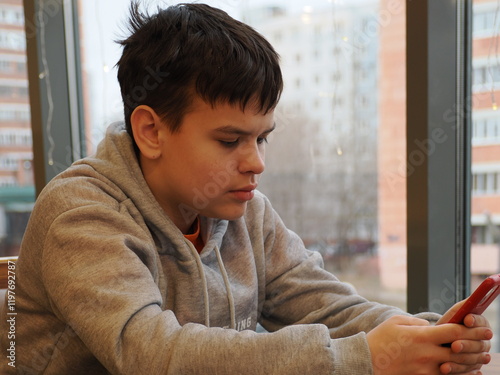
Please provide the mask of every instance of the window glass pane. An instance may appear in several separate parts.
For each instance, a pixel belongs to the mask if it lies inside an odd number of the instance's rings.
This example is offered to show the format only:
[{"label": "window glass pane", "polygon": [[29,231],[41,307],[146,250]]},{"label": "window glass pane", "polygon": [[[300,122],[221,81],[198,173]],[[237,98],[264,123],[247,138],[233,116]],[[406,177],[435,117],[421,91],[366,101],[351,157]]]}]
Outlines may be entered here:
[{"label": "window glass pane", "polygon": [[[472,66],[474,77],[472,92],[473,99],[472,122],[472,211],[471,223],[472,227],[471,264],[471,288],[475,289],[486,276],[491,274],[500,273],[500,194],[499,187],[500,165],[500,112],[497,107],[500,102],[500,58],[497,47],[500,27],[500,8],[497,0],[475,0],[473,4],[473,54]],[[499,329],[500,299],[497,299],[485,312],[497,333],[493,339],[493,351],[498,352],[500,348],[498,337]]]},{"label": "window glass pane", "polygon": [[101,1],[86,1],[80,0],[78,4],[80,19],[80,28],[81,36],[80,40],[82,73],[83,95],[85,113],[84,117],[86,122],[85,129],[87,149],[87,153],[93,153],[99,141],[103,138],[106,128],[110,123],[123,119],[123,107],[116,75],[117,71],[115,65],[118,61],[121,51],[118,44],[113,42],[123,36],[126,16],[130,2],[121,0]]},{"label": "window glass pane", "polygon": [[[287,226],[301,236],[308,247],[323,253],[326,267],[343,279],[353,283],[361,293],[371,299],[406,307],[406,178],[407,168],[405,160],[405,9],[403,0],[367,0],[351,2],[332,0],[315,0],[235,1],[223,0],[210,2],[254,27],[268,38],[281,56],[286,89],[276,112],[277,128],[270,138],[267,150],[266,170],[259,187],[269,198]],[[124,35],[120,30],[126,15],[128,2],[112,0],[104,2],[80,1],[82,31],[82,53],[84,57],[85,96],[89,131],[94,147],[110,121],[122,119],[122,106],[114,66],[120,57],[120,48],[111,42]]]},{"label": "window glass pane", "polygon": [[0,0],[0,257],[18,255],[19,247],[33,205],[35,191],[34,186],[32,142],[26,59],[26,45],[24,33],[24,13],[22,0]]}]

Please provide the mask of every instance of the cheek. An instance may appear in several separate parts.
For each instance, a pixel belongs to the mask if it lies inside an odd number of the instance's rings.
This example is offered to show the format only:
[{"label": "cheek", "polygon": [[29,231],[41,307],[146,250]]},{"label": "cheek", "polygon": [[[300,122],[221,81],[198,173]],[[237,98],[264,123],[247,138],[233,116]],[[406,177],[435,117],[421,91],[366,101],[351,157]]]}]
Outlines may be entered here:
[{"label": "cheek", "polygon": [[205,184],[214,188],[218,188],[221,192],[231,186],[235,175],[236,175],[236,162],[227,161],[222,163],[214,164],[207,165],[204,171],[206,177],[205,180]]},{"label": "cheek", "polygon": [[232,181],[238,173],[237,168],[238,164],[236,155],[224,155],[213,153],[204,152],[182,159],[178,159],[179,165],[175,166],[179,173],[190,174],[189,183],[192,187],[197,189],[202,192],[206,190],[210,196],[214,196],[216,191],[223,192],[227,187],[232,186]]}]

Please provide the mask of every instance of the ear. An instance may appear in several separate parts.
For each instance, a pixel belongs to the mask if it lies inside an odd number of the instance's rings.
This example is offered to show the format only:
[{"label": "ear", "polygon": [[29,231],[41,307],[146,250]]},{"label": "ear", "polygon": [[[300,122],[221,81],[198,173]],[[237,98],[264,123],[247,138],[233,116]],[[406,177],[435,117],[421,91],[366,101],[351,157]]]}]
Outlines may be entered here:
[{"label": "ear", "polygon": [[141,153],[145,158],[152,159],[158,158],[161,152],[160,147],[159,130],[162,125],[161,120],[154,110],[150,107],[145,105],[141,105],[136,107],[131,115],[131,124],[135,141]]}]

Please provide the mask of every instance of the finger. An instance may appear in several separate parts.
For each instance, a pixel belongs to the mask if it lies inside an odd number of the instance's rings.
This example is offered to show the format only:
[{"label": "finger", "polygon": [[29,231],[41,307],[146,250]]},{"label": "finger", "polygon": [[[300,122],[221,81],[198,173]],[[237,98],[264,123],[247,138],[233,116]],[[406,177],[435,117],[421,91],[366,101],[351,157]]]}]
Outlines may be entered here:
[{"label": "finger", "polygon": [[452,363],[445,363],[440,366],[440,373],[443,374],[477,374],[481,374],[480,370],[481,366],[482,365],[470,366],[463,365]]},{"label": "finger", "polygon": [[488,328],[483,327],[481,328],[470,328],[461,334],[461,337],[458,338],[454,341],[463,341],[461,342],[470,341],[485,341],[489,342],[493,336],[493,334],[492,330]]},{"label": "finger", "polygon": [[491,342],[488,340],[458,340],[452,343],[451,348],[454,353],[476,353],[489,352],[491,348]]},{"label": "finger", "polygon": [[[443,325],[432,327],[435,329],[433,333],[432,338],[436,343],[441,344],[452,343],[456,341],[463,340],[481,341],[484,340],[486,341],[491,339],[493,334],[492,330],[490,328],[482,327],[472,328],[468,328],[462,325],[456,324],[443,324]],[[441,340],[447,340],[445,341],[439,341]]]},{"label": "finger", "polygon": [[438,326],[430,327],[431,328],[428,333],[429,335],[429,339],[434,343],[439,345],[452,343],[459,340],[479,340],[481,338],[471,337],[471,333],[466,331],[477,330],[481,328],[466,328],[465,326],[457,324],[443,324]]},{"label": "finger", "polygon": [[487,353],[483,353],[479,355],[465,355],[458,357],[455,356],[452,361],[447,362],[443,363],[440,367],[440,372],[443,374],[459,374],[474,373],[478,370],[484,365],[488,364],[491,360],[491,356]]},{"label": "finger", "polygon": [[464,325],[470,328],[477,327],[486,327],[491,328],[488,320],[483,316],[482,315],[468,314],[464,319]]},{"label": "finger", "polygon": [[472,366],[488,364],[491,359],[491,354],[483,352],[485,353],[461,353],[457,354],[455,353],[450,356],[448,363],[453,363],[463,365]]}]

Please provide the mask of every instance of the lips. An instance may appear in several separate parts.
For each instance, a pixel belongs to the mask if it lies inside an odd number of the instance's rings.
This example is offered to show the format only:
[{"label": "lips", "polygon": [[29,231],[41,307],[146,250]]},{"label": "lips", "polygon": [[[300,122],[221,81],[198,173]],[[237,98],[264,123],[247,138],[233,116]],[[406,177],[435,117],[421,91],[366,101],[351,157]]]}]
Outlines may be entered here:
[{"label": "lips", "polygon": [[257,186],[256,184],[251,184],[253,185],[250,185],[240,188],[232,190],[233,191],[245,191],[249,192],[254,190],[258,187]]},{"label": "lips", "polygon": [[238,189],[232,190],[229,193],[234,196],[237,200],[243,201],[247,201],[251,200],[254,196],[254,192],[257,187],[257,185],[249,185]]}]

